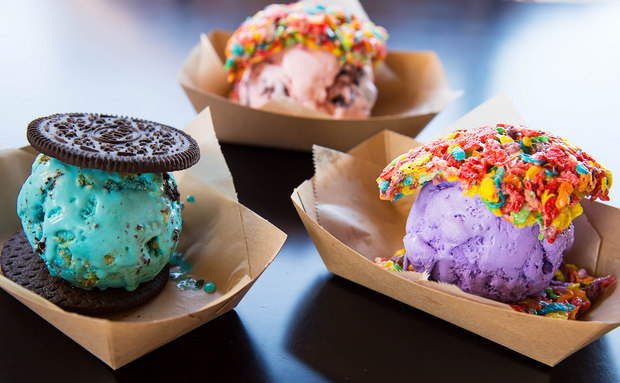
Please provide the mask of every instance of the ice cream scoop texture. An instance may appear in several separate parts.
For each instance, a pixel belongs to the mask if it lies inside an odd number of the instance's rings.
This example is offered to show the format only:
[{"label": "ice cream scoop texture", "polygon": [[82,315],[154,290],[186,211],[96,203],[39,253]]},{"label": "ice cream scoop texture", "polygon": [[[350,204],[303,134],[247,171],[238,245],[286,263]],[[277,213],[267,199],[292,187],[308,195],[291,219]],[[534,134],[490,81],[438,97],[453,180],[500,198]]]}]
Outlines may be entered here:
[{"label": "ice cream scoop texture", "polygon": [[88,289],[96,288],[121,287],[131,291],[141,283],[153,279],[168,262],[176,247],[182,225],[180,200],[175,180],[170,173],[121,173],[85,168],[67,164],[45,155],[38,155],[32,167],[32,172],[19,193],[17,209],[25,233],[35,252],[44,259],[52,276],[61,277],[77,287]]},{"label": "ice cream scoop texture", "polygon": [[337,118],[364,118],[369,116],[377,98],[377,91],[372,70],[369,66],[357,68],[349,64],[341,65],[336,57],[328,52],[297,46],[285,50],[274,55],[268,59],[254,65],[245,71],[236,86],[239,103],[258,109],[273,99],[289,97],[308,108],[322,112]]},{"label": "ice cream scoop texture", "polygon": [[534,226],[519,228],[490,212],[480,198],[463,196],[460,182],[446,182],[438,184],[427,183],[421,190],[412,207],[406,226],[406,234],[403,240],[406,251],[403,268],[408,271],[411,264],[413,271],[428,272],[432,280],[454,284],[466,292],[504,302],[516,302],[530,295],[542,292],[552,279],[562,263],[563,252],[571,248],[573,241],[573,226],[569,225],[556,239],[553,244],[538,239],[538,230]]}]

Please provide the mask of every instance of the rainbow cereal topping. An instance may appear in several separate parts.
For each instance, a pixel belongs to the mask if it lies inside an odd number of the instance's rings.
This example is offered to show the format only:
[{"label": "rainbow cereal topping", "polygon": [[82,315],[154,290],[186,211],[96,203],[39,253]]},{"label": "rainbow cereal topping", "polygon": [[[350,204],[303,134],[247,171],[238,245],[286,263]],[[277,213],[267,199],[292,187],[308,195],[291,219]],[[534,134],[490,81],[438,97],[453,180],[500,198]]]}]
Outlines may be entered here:
[{"label": "rainbow cereal topping", "polygon": [[342,64],[348,63],[360,67],[371,61],[376,62],[386,57],[386,42],[388,35],[384,28],[377,26],[368,20],[362,19],[337,6],[325,6],[307,2],[299,2],[286,5],[273,3],[244,21],[231,37],[226,47],[226,60],[224,68],[228,73],[228,80],[232,82],[240,78],[243,71],[249,66],[287,48],[297,45],[304,45],[310,48],[328,51],[339,57]]},{"label": "rainbow cereal topping", "polygon": [[521,126],[499,124],[468,130],[458,130],[443,138],[415,148],[392,161],[383,171],[377,180],[382,200],[396,200],[415,191],[417,187],[431,180],[437,183],[444,181],[461,181],[464,195],[472,197],[477,194],[491,211],[519,227],[529,226],[538,223],[541,230],[540,238],[553,243],[557,236],[583,211],[579,201],[588,195],[590,199],[609,200],[608,193],[612,183],[612,173],[587,154],[560,137]]},{"label": "rainbow cereal topping", "polygon": [[549,285],[540,296],[526,298],[526,299],[510,305],[516,311],[562,319],[575,319],[584,314],[591,306],[591,302],[595,301],[607,287],[608,287],[615,281],[614,277],[610,275],[605,277],[594,278],[584,269],[571,264],[562,264]]},{"label": "rainbow cereal topping", "polygon": [[[610,275],[596,278],[589,275],[586,269],[580,268],[572,264],[563,263],[548,286],[540,294],[528,297],[521,301],[509,304],[513,309],[520,312],[536,315],[568,320],[573,320],[583,315],[600,296],[617,278]],[[375,258],[375,264],[387,270],[394,271],[403,271],[405,248],[395,253],[393,257],[389,259],[379,257]],[[408,272],[413,270],[410,264]]]}]

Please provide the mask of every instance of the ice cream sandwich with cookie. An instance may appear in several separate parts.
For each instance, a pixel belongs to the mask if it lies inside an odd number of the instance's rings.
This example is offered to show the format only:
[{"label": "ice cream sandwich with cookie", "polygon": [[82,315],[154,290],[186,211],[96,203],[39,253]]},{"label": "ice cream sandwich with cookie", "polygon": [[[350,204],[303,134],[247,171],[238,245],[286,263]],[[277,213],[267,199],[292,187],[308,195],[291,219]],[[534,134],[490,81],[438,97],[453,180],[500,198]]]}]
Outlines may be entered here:
[{"label": "ice cream sandwich with cookie", "polygon": [[182,226],[180,195],[172,172],[190,167],[198,161],[200,155],[197,143],[188,135],[172,127],[145,120],[107,115],[74,113],[54,115],[33,120],[28,126],[27,137],[32,146],[42,153],[34,161],[31,174],[23,185],[18,197],[17,210],[23,229],[6,241],[2,253],[2,272],[8,277],[43,296],[66,310],[92,315],[108,314],[143,304],[159,292],[168,279],[167,265],[177,246]]}]

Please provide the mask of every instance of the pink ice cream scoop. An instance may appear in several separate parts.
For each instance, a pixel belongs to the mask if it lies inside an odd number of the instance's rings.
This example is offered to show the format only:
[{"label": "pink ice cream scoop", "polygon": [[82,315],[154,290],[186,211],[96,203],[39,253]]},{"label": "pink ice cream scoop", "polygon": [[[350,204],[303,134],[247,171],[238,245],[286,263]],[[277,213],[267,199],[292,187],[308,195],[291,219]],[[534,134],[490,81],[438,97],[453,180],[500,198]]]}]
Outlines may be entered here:
[{"label": "pink ice cream scoop", "polygon": [[368,65],[358,68],[348,64],[341,65],[337,57],[329,52],[309,48],[301,45],[280,52],[246,69],[237,85],[239,103],[254,108],[259,108],[273,98],[290,97],[308,108],[326,113],[338,118],[361,118],[368,117],[377,97],[372,68]]},{"label": "pink ice cream scoop", "polygon": [[377,98],[377,90],[374,84],[373,66],[384,60],[387,54],[386,43],[388,35],[384,28],[374,24],[363,15],[358,15],[337,4],[322,4],[312,1],[299,1],[288,4],[271,4],[244,21],[227,42],[224,68],[233,87],[230,98],[244,105],[259,108],[272,99],[287,97],[311,109],[328,114],[335,118],[367,118]]},{"label": "pink ice cream scoop", "polygon": [[405,270],[410,265],[418,272],[428,271],[432,280],[454,284],[466,292],[504,302],[514,302],[543,291],[552,279],[561,264],[564,252],[572,246],[574,238],[574,229],[572,224],[559,235],[553,244],[539,240],[539,229],[536,225],[519,228],[492,213],[477,196],[469,197],[463,195],[461,183],[457,182],[443,182],[437,185],[429,182],[423,187],[413,205],[408,218],[404,240],[406,252],[404,262]]}]

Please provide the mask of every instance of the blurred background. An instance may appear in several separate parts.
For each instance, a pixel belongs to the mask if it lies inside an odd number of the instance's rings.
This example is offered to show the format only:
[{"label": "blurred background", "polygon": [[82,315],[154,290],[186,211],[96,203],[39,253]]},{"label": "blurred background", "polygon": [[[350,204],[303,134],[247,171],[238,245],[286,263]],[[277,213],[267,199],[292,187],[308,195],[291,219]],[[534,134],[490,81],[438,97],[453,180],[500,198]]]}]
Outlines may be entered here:
[{"label": "blurred background", "polygon": [[[620,120],[620,75],[617,69],[620,61],[620,4],[558,2],[538,4],[528,2],[446,1],[367,0],[361,2],[374,22],[387,28],[390,35],[388,45],[391,50],[435,50],[445,67],[451,86],[465,91],[464,96],[450,104],[419,137],[424,140],[498,92],[505,92],[531,126],[561,134],[613,169],[620,166],[611,145],[620,142],[620,130],[616,126]],[[23,129],[29,121],[38,116],[67,111],[93,111],[136,116],[182,127],[196,114],[178,84],[176,76],[184,60],[203,32],[216,28],[232,30],[245,18],[265,6],[269,1],[109,0],[3,1],[0,10],[0,85],[2,146],[17,146],[26,144]]]}]

